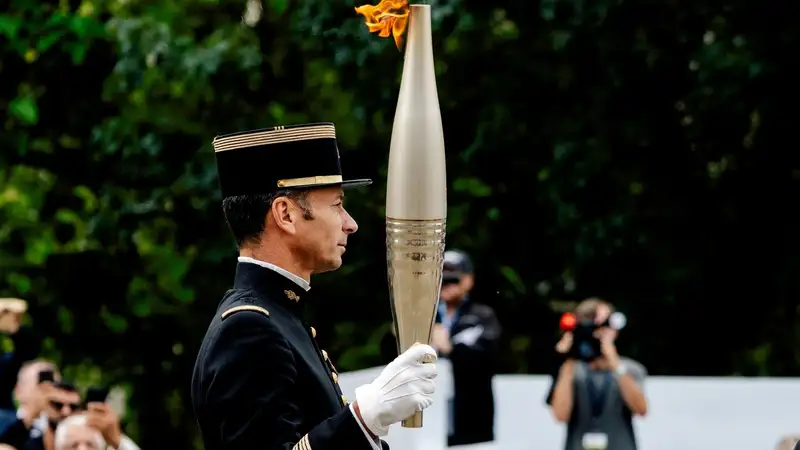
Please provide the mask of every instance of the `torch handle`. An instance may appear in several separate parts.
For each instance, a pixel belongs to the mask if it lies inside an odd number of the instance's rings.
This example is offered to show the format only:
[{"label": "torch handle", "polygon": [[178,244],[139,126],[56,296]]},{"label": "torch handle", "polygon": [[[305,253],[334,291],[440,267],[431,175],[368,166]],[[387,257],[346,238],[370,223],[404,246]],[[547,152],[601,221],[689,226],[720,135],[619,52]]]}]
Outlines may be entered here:
[{"label": "torch handle", "polygon": [[[401,423],[403,428],[421,428],[423,425],[423,411],[416,411],[413,415],[408,418],[404,419]],[[434,363],[434,359],[427,358],[420,361],[424,364]]]},{"label": "torch handle", "polygon": [[422,428],[423,422],[423,411],[417,411],[410,417],[402,421],[402,428]]},{"label": "torch handle", "polygon": [[[413,346],[422,343],[430,344],[432,331],[438,306],[441,284],[446,228],[446,220],[407,220],[387,218],[387,261],[389,288],[394,327],[398,345],[398,353],[402,353]],[[422,428],[422,412],[418,411],[401,422],[404,428]],[[424,363],[434,363],[436,358],[420,361]]]}]

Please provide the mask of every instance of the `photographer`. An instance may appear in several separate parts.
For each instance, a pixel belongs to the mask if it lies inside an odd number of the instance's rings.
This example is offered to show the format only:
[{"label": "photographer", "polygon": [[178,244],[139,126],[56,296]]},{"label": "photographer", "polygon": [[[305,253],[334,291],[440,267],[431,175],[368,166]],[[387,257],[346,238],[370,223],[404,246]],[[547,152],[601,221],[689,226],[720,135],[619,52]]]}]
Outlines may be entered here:
[{"label": "photographer", "polygon": [[565,357],[549,393],[547,399],[556,420],[568,423],[565,450],[636,450],[637,446],[632,421],[633,414],[644,416],[647,411],[647,402],[642,389],[647,370],[635,360],[619,357],[614,343],[619,331],[625,324],[615,324],[613,319],[624,322],[621,315],[612,316],[613,306],[608,302],[595,298],[582,301],[577,307],[574,314],[575,326],[573,332],[566,332],[556,346],[557,352]]}]

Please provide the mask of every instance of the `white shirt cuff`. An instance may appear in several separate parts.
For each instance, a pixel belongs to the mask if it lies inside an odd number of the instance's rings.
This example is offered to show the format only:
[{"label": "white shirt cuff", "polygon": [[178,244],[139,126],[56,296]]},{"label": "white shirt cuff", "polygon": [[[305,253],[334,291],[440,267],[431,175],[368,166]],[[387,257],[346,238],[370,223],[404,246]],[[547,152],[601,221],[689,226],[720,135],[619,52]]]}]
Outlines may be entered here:
[{"label": "white shirt cuff", "polygon": [[368,431],[359,419],[354,409],[352,403],[347,407],[349,407],[351,413],[355,419],[363,433],[370,443],[373,449],[374,450],[381,450],[382,448],[380,443],[380,439],[378,438],[373,439]]}]

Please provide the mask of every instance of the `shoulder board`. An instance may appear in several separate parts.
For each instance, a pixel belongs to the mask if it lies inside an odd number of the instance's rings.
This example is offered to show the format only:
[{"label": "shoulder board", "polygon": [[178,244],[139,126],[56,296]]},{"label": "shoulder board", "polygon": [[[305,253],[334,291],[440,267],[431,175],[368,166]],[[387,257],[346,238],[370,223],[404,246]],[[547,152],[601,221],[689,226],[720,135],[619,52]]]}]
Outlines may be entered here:
[{"label": "shoulder board", "polygon": [[222,320],[235,313],[243,311],[252,311],[259,312],[268,317],[271,315],[265,308],[259,306],[251,305],[241,305],[232,307],[224,311],[221,315]]}]

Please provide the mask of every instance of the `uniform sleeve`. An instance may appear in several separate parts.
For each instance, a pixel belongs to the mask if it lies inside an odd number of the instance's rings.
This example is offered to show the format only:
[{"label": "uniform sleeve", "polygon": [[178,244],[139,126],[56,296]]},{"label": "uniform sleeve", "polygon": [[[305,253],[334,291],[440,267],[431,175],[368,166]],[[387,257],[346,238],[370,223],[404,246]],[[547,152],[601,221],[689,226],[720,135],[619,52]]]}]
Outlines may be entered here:
[{"label": "uniform sleeve", "polygon": [[268,318],[256,312],[242,311],[231,315],[221,324],[217,338],[208,349],[206,374],[209,378],[206,402],[209,413],[217,416],[219,439],[224,449],[231,450],[373,450],[372,445],[362,432],[356,419],[347,408],[322,422],[305,435],[299,433],[300,412],[290,397],[297,374],[293,355],[287,343]]},{"label": "uniform sleeve", "polygon": [[[385,444],[386,445],[385,449],[388,449],[388,444],[377,438],[373,439],[369,432],[368,432],[366,428],[361,422],[357,420],[357,422],[364,435],[369,441],[373,449],[374,450],[381,450]],[[349,404],[348,407],[352,415],[357,418],[356,413],[352,404]]]},{"label": "uniform sleeve", "polygon": [[486,308],[479,316],[479,321],[475,326],[467,328],[452,336],[451,341],[453,348],[449,357],[454,363],[462,362],[471,363],[475,363],[484,362],[491,359],[497,351],[498,344],[501,332],[501,327],[497,318],[492,309]]}]

